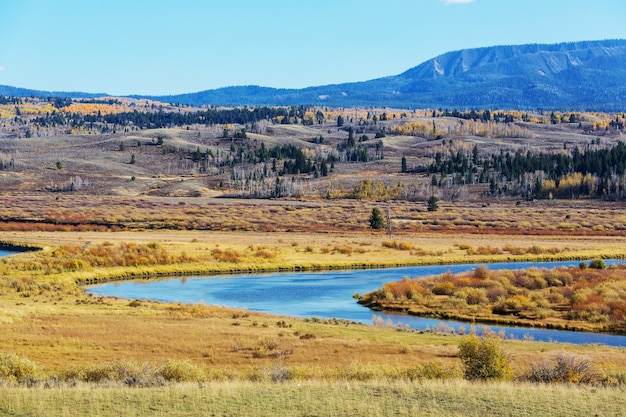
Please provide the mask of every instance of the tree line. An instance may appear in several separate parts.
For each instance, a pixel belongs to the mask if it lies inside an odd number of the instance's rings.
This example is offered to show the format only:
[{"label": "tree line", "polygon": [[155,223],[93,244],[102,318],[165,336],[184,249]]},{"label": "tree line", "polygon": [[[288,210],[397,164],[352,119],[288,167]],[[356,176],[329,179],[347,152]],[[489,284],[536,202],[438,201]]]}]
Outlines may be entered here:
[{"label": "tree line", "polygon": [[0,95],[0,105],[13,104],[20,104],[22,103],[22,99],[18,97]]},{"label": "tree line", "polygon": [[461,150],[447,153],[437,152],[433,161],[426,169],[432,177],[431,185],[442,186],[447,183],[454,185],[489,184],[489,194],[521,195],[534,198],[548,198],[552,197],[573,198],[589,197],[594,198],[622,198],[626,190],[626,145],[621,141],[612,147],[597,149],[588,148],[581,150],[578,146],[568,152],[564,144],[564,152],[549,153],[518,150],[514,153],[502,151],[481,156],[477,146],[473,147],[470,154]]},{"label": "tree line", "polygon": [[[288,108],[284,107],[266,107],[218,109],[210,109],[192,112],[166,112],[160,109],[154,112],[136,110],[129,112],[89,115],[77,113],[62,114],[58,113],[49,114],[33,119],[33,124],[45,127],[55,124],[73,127],[101,125],[111,125],[123,127],[128,126],[133,126],[140,129],[151,129],[186,126],[197,124],[201,125],[234,124],[244,125],[251,124],[264,120],[277,121],[284,124],[298,121],[306,125],[305,113],[310,108],[306,106],[293,106]],[[52,101],[56,108],[63,107],[66,103],[65,99]],[[307,124],[312,124],[313,120],[309,120]]]}]

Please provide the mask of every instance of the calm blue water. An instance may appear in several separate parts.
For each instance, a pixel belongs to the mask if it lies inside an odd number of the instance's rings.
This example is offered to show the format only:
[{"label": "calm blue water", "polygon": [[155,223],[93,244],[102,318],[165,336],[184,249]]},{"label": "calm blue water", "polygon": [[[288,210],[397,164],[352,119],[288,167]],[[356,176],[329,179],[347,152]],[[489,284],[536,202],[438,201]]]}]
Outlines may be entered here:
[{"label": "calm blue water", "polygon": [[8,256],[13,255],[17,253],[19,253],[18,252],[3,250],[0,249],[0,257]]},{"label": "calm blue water", "polygon": [[[289,316],[345,319],[370,324],[382,320],[384,323],[424,330],[439,328],[448,326],[458,332],[459,328],[470,329],[470,324],[456,321],[421,318],[404,315],[375,312],[356,303],[353,294],[362,294],[379,288],[386,282],[399,280],[405,277],[421,277],[441,274],[449,271],[455,273],[474,270],[479,264],[431,266],[370,270],[234,275],[205,277],[194,277],[150,280],[119,281],[87,287],[87,292],[99,296],[112,296],[131,299],[149,299],[168,302],[199,303],[232,307]],[[626,336],[513,327],[489,326],[491,330],[498,332],[504,330],[507,336],[520,339],[528,338],[533,340],[583,344],[588,343],[626,347]],[[489,264],[491,270],[535,267],[578,266],[579,261],[544,263],[528,262]],[[477,332],[483,329],[483,325],[476,325]],[[618,261],[606,261],[609,265]]]}]

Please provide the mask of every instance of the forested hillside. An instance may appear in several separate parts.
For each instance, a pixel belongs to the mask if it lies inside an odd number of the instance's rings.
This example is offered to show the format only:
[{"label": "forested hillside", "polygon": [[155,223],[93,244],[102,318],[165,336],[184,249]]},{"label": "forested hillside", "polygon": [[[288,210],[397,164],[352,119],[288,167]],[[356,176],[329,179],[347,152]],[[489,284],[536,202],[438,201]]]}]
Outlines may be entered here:
[{"label": "forested hillside", "polygon": [[190,104],[250,104],[283,105],[311,104],[337,106],[385,106],[405,108],[486,108],[621,111],[626,103],[626,40],[611,40],[543,45],[496,46],[450,52],[427,61],[398,75],[362,82],[313,87],[297,90],[274,89],[252,86],[227,88],[169,97],[153,97],[157,100]]},{"label": "forested hillside", "polygon": [[301,197],[305,198],[425,201],[430,199],[453,200],[514,198],[522,200],[543,199],[582,199],[624,200],[626,196],[626,147],[624,143],[625,113],[560,112],[488,110],[400,110],[376,108],[360,109],[309,106],[209,107],[176,106],[152,101],[122,98],[80,99],[53,97],[43,99],[0,96],[1,137],[0,170],[6,189],[28,189],[40,192],[87,192],[201,196],[216,195],[251,198]]}]

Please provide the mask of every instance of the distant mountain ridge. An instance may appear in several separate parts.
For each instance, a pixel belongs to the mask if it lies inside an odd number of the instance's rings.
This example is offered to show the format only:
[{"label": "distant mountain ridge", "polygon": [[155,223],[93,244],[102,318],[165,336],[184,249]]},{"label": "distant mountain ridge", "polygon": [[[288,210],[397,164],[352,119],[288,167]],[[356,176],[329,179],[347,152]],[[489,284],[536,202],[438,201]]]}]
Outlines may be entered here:
[{"label": "distant mountain ridge", "polygon": [[[445,53],[397,75],[367,81],[294,89],[280,89],[256,86],[238,86],[170,96],[129,96],[135,98],[147,98],[167,102],[195,105],[298,105],[303,104],[350,107],[359,106],[414,108],[422,107],[443,108],[553,109],[576,110],[624,111],[626,107],[626,40],[603,40],[553,44],[536,44],[501,46],[467,49]],[[4,88],[0,85],[0,94],[6,94]]]},{"label": "distant mountain ridge", "polygon": [[108,95],[105,93],[96,93],[74,92],[52,91],[45,91],[2,85],[0,85],[0,95],[18,97],[44,97],[79,98],[96,98]]}]

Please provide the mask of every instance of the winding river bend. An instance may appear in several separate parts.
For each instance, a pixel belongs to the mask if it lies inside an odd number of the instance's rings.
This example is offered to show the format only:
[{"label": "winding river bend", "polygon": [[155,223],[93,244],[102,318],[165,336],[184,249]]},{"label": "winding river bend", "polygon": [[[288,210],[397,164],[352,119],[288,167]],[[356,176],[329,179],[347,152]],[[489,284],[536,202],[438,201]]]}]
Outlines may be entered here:
[{"label": "winding river bend", "polygon": [[[131,299],[149,299],[168,302],[199,303],[232,307],[289,316],[345,319],[370,324],[374,322],[423,330],[434,330],[443,328],[469,331],[471,324],[462,322],[423,318],[405,315],[374,312],[358,304],[352,296],[356,293],[363,294],[381,287],[386,282],[399,280],[405,277],[422,277],[450,272],[455,273],[474,270],[479,264],[428,266],[386,269],[320,272],[256,274],[176,278],[149,280],[117,281],[88,287],[87,292],[97,296],[112,296]],[[599,344],[626,347],[626,336],[592,333],[563,331],[523,327],[489,326],[490,331],[504,331],[508,337],[539,341],[584,344]],[[579,261],[545,263],[527,262],[489,264],[489,269],[520,269],[534,267],[579,266]],[[476,330],[480,333],[485,326],[475,325]],[[622,261],[607,261],[608,265]]]}]

